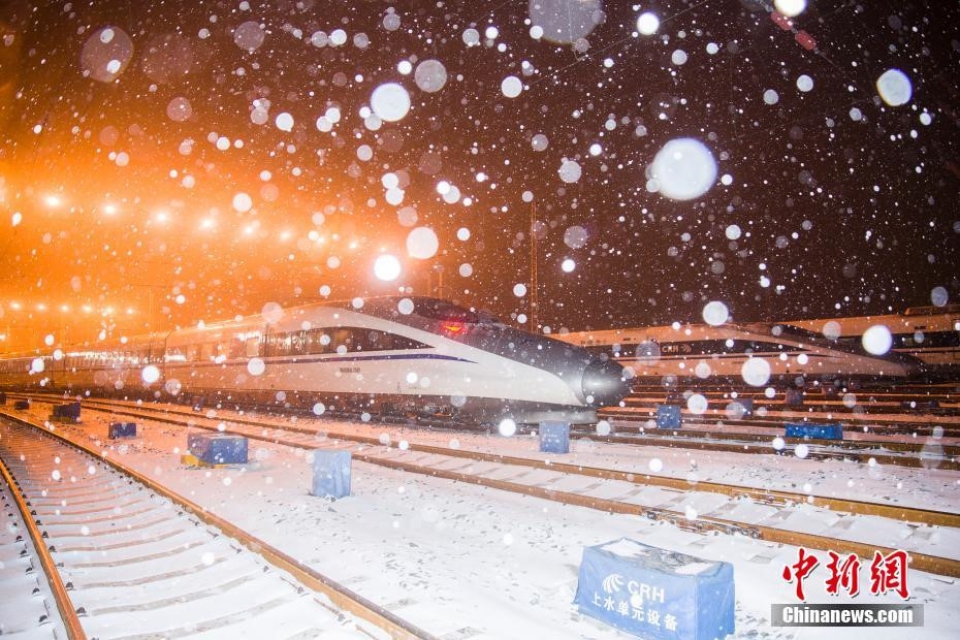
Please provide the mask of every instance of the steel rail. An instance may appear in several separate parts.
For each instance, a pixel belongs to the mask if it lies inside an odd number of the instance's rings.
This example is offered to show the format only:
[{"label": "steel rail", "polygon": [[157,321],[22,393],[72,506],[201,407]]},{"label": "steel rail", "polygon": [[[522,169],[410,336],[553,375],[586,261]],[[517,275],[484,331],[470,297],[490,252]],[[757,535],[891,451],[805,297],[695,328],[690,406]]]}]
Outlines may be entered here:
[{"label": "steel rail", "polygon": [[205,523],[219,529],[276,567],[287,572],[304,585],[326,596],[338,607],[379,628],[398,640],[439,640],[436,636],[397,616],[386,609],[313,569],[304,565],[291,556],[246,532],[235,525],[123,464],[82,443],[73,441],[59,434],[52,432],[29,420],[0,411],[0,415],[12,421],[38,430],[92,456],[134,479],[159,495],[167,498]]},{"label": "steel rail", "polygon": [[42,534],[33,517],[15,478],[7,467],[4,461],[0,457],[0,473],[8,487],[31,539],[46,580],[50,588],[67,635],[72,640],[85,640],[87,637],[65,586],[50,551],[46,545]]},{"label": "steel rail", "polygon": [[[672,447],[712,451],[719,451],[758,454],[771,454],[770,438],[759,440],[741,440],[734,437],[723,438],[717,437],[711,432],[707,432],[699,438],[692,435],[665,436],[648,434],[599,436],[589,435],[591,439],[612,443]],[[878,463],[909,468],[922,468],[926,466],[923,459],[917,456],[886,454],[864,446],[859,448],[853,447],[832,448],[828,450],[812,450],[808,457],[822,459],[854,459],[859,462],[873,460]],[[790,438],[783,441],[788,445],[809,444],[830,447],[837,447],[836,441],[826,440],[802,440]],[[937,460],[938,468],[955,471],[960,470],[960,459],[955,455]],[[874,442],[873,446],[886,447],[886,443]],[[943,450],[945,445],[939,445]]]}]

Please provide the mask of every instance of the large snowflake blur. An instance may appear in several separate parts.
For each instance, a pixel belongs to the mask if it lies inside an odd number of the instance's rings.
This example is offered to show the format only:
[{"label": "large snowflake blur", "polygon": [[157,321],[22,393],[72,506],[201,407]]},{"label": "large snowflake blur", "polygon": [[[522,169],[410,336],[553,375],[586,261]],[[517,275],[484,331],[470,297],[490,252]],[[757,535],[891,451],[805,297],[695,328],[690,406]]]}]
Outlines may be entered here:
[{"label": "large snowflake blur", "polygon": [[345,6],[312,0],[137,3],[106,0],[95,3],[8,2],[0,11],[3,30],[0,109],[5,274],[0,306],[7,321],[17,316],[10,300],[29,297],[52,304],[136,305],[141,330],[259,312],[266,305],[397,293],[441,295],[542,331],[697,320],[707,304],[721,304],[742,320],[874,313],[957,299],[960,222],[954,202],[959,183],[955,72],[960,46],[949,28],[959,16],[956,4],[934,10],[925,3],[770,2],[759,0],[641,4],[572,0],[531,0],[527,3],[363,2]]}]

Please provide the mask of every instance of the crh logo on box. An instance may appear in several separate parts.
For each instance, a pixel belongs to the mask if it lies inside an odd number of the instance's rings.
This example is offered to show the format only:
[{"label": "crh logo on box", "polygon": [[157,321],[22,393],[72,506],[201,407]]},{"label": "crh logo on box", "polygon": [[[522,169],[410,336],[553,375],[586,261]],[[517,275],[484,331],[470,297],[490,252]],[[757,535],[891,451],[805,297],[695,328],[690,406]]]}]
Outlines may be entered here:
[{"label": "crh logo on box", "polygon": [[638,603],[653,601],[665,603],[665,590],[661,588],[634,580],[626,581],[622,575],[618,574],[609,574],[602,582],[602,587],[605,592],[609,594],[617,594],[626,586],[627,593],[631,595],[631,600],[638,600]]}]

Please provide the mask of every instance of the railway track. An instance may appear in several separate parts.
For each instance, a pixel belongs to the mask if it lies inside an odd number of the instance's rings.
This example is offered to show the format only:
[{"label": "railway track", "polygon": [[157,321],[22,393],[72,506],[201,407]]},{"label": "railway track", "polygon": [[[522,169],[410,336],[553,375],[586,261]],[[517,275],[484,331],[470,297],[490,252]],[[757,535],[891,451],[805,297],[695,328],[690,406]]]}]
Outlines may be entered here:
[{"label": "railway track", "polygon": [[686,404],[687,397],[695,393],[704,397],[709,414],[720,416],[725,414],[736,419],[738,411],[734,404],[750,404],[754,407],[753,416],[754,420],[759,415],[778,417],[808,413],[829,413],[847,420],[866,421],[893,428],[903,426],[902,417],[907,417],[915,422],[928,422],[931,418],[944,421],[946,427],[960,419],[960,399],[953,395],[896,394],[864,393],[851,392],[834,395],[813,394],[802,397],[799,403],[789,403],[782,399],[769,399],[762,395],[758,398],[755,391],[735,392],[729,389],[721,391],[708,391],[692,388],[682,392],[633,392],[623,400],[624,406],[634,409],[655,409],[657,404]]},{"label": "railway track", "polygon": [[[684,412],[694,420],[722,419],[725,423],[751,425],[780,424],[790,421],[800,421],[818,416],[829,416],[833,420],[840,420],[854,424],[866,424],[885,433],[929,435],[935,427],[946,433],[952,430],[960,434],[960,410],[946,407],[935,411],[891,406],[881,414],[864,410],[863,405],[845,406],[842,402],[830,403],[811,403],[799,406],[787,406],[780,403],[767,403],[741,398],[706,398],[705,411],[697,414],[691,411]],[[687,401],[683,398],[666,400],[647,397],[628,396],[623,402],[623,406],[607,408],[603,412],[655,412],[659,404],[676,404],[686,409]]]},{"label": "railway track", "polygon": [[[769,412],[762,405],[745,414],[743,406],[730,408],[738,399],[727,397],[720,402],[712,400],[705,411],[691,411],[681,404],[682,426],[674,429],[657,427],[657,403],[648,398],[627,398],[626,406],[601,410],[600,416],[616,427],[616,433],[607,438],[613,442],[661,445],[705,450],[740,451],[751,453],[769,453],[771,444],[777,442],[781,453],[792,452],[797,445],[803,444],[812,458],[838,458],[908,467],[933,467],[955,470],[960,469],[960,447],[955,440],[960,434],[960,417],[954,415],[943,417],[919,416],[903,413],[880,419],[860,413],[835,414],[831,411],[815,411],[811,408],[782,408]],[[844,440],[829,440],[784,437],[784,428],[787,423],[843,424]],[[588,431],[580,430],[577,434],[588,435]]]},{"label": "railway track", "polygon": [[[67,601],[54,595],[54,589],[60,589],[64,596],[65,591],[62,582],[55,585],[48,578],[43,563],[49,560],[49,554],[38,552],[33,540],[43,540],[32,519],[22,517],[15,482],[0,458],[0,635],[20,635],[35,638],[56,638],[69,637],[64,617],[58,609],[58,603]],[[76,624],[70,631],[69,636],[76,637],[79,626],[74,615],[70,620]],[[67,610],[68,617],[74,612]]]},{"label": "railway track", "polygon": [[[616,428],[609,435],[597,435],[594,425],[572,425],[571,437],[619,444],[681,448],[704,451],[786,455],[796,453],[798,445],[804,445],[803,457],[814,459],[841,459],[865,463],[917,468],[937,468],[947,470],[960,470],[960,445],[944,443],[942,428],[929,425],[915,428],[909,435],[911,440],[897,439],[875,431],[854,431],[851,437],[840,441],[783,437],[784,423],[801,422],[812,417],[814,422],[838,422],[815,415],[792,419],[727,419],[720,414],[700,415],[684,412],[682,429],[656,429],[656,410],[639,410],[608,408],[600,411],[600,416]],[[452,430],[464,430],[451,419],[417,419],[417,425]],[[359,414],[337,414],[340,419],[358,420]],[[408,422],[380,418],[389,424],[404,426]],[[136,406],[148,411],[151,405],[137,402]],[[290,412],[314,418],[312,412]],[[58,398],[47,402],[62,402],[62,396],[47,396]],[[90,406],[99,400],[87,399],[84,403]],[[183,415],[196,415],[199,407],[194,407],[193,412]],[[915,431],[926,431],[928,435],[922,437]],[[850,425],[844,425],[847,432],[851,431]]]},{"label": "railway track", "polygon": [[[897,544],[911,553],[913,568],[945,576],[960,577],[960,517],[956,514],[882,505],[867,502],[814,499],[817,505],[806,504],[811,498],[805,494],[765,491],[710,482],[694,491],[682,481],[534,459],[516,458],[452,448],[436,447],[407,443],[401,448],[386,447],[380,439],[353,434],[325,432],[322,427],[293,425],[250,416],[216,415],[202,416],[192,412],[155,408],[108,407],[99,402],[86,404],[86,410],[103,410],[120,415],[198,429],[242,435],[250,439],[306,449],[331,448],[350,450],[354,459],[384,467],[493,488],[614,513],[635,514],[697,532],[721,532],[774,542],[869,556],[876,551],[887,553],[894,551],[881,536],[871,536],[871,530],[893,519],[900,521]],[[812,532],[807,524],[812,510],[829,511],[830,524]],[[936,539],[944,555],[926,553],[932,539]]]},{"label": "railway track", "polygon": [[[259,637],[306,638],[329,632],[345,638],[431,638],[429,634],[407,623],[324,576],[304,568],[297,561],[147,480],[75,443],[69,444],[22,419],[6,416],[0,423],[0,453],[13,497],[22,504],[23,520],[36,522],[34,550],[52,584],[62,579],[63,589],[53,588],[69,637],[126,638],[172,637],[200,633],[212,638]],[[4,607],[28,608],[33,589],[28,583],[6,595]]]},{"label": "railway track", "polygon": [[628,419],[607,414],[617,433],[600,437],[590,428],[577,428],[570,431],[577,436],[605,442],[635,445],[672,447],[709,451],[761,454],[796,454],[800,445],[806,448],[802,456],[814,459],[840,459],[872,464],[879,464],[915,468],[937,468],[947,470],[960,470],[960,446],[940,443],[938,438],[929,437],[918,443],[889,440],[837,440],[788,438],[782,436],[782,426],[777,432],[761,433],[691,428],[687,422],[679,429],[646,429],[655,418],[640,419],[633,415]]}]

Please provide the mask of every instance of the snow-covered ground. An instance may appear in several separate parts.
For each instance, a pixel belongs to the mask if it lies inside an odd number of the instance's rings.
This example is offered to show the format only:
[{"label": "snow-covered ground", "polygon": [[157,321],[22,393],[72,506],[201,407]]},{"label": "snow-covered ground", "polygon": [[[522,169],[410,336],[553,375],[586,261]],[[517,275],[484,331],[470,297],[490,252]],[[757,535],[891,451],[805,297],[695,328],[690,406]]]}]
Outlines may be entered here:
[{"label": "snow-covered ground", "polygon": [[[798,548],[733,536],[695,534],[636,516],[613,515],[480,487],[386,469],[353,461],[351,496],[335,501],[311,496],[311,453],[251,440],[249,464],[213,469],[187,469],[181,462],[187,434],[177,427],[140,420],[137,439],[109,441],[106,437],[110,418],[87,412],[81,427],[56,427],[71,432],[84,431],[88,440],[103,446],[105,454],[145,474],[431,632],[447,638],[613,638],[627,635],[580,613],[573,603],[584,548],[624,538],[706,559],[733,563],[735,573],[737,637],[850,638],[866,630],[854,628],[772,627],[771,604],[796,604],[795,584],[782,578],[784,567],[797,562]],[[906,469],[770,455],[743,455],[574,441],[566,455],[540,453],[535,436],[480,436],[318,420],[317,447],[334,446],[336,432],[360,433],[389,440],[394,447],[420,443],[555,459],[564,462],[686,477],[694,488],[698,480],[741,484],[960,511],[960,473],[933,469]],[[955,580],[912,571],[907,576],[912,602],[926,605],[923,628],[870,628],[873,638],[952,638],[960,612],[960,587]],[[826,551],[813,551],[822,563],[804,582],[807,603],[903,604],[897,593],[870,594],[870,558],[861,558],[861,592],[856,598],[826,593]]]}]

